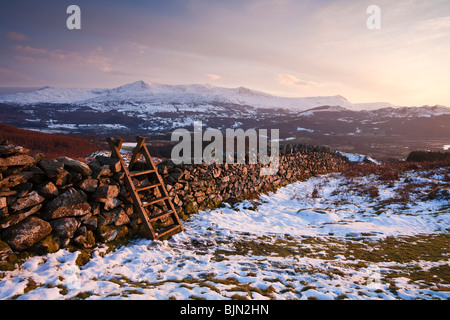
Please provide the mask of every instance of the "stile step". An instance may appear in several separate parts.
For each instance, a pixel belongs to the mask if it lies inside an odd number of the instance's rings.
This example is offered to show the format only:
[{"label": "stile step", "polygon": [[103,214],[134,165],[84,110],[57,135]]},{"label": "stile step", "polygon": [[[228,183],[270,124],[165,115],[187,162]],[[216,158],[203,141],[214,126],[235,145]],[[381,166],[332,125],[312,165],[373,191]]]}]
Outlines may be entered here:
[{"label": "stile step", "polygon": [[151,185],[143,187],[137,188],[136,187],[136,192],[140,192],[151,189],[157,187],[161,186],[161,183],[159,183],[157,184]]},{"label": "stile step", "polygon": [[170,209],[151,217],[149,217],[148,221],[151,222],[153,222],[161,218],[169,215],[173,213],[174,213],[174,211]]},{"label": "stile step", "polygon": [[[180,232],[184,230],[170,198],[167,194],[162,180],[160,176],[148,150],[145,145],[145,138],[141,137],[137,137],[137,144],[133,151],[132,159],[130,161],[128,168],[132,167],[136,162],[140,155],[145,157],[147,168],[154,168],[152,169],[146,169],[139,171],[126,170],[127,167],[119,150],[122,144],[123,140],[116,140],[112,138],[107,139],[109,145],[111,149],[111,157],[119,160],[122,168],[125,172],[126,179],[125,180],[127,190],[131,200],[134,204],[139,206],[138,211],[143,223],[147,228],[149,233],[149,237],[153,239],[159,239],[165,236],[171,235],[173,233]],[[153,173],[160,182],[151,182],[155,184],[143,187],[136,187],[131,178],[134,177],[147,175]],[[162,191],[166,195],[161,197],[152,199],[147,202],[144,200],[142,203],[138,193],[157,187],[162,187]],[[169,215],[172,216],[174,224],[164,228],[155,234],[155,231],[151,223],[152,222]],[[149,212],[143,208],[160,202],[164,202],[167,201],[165,204],[168,210],[149,217]]]},{"label": "stile step", "polygon": [[161,197],[156,199],[155,199],[148,202],[142,204],[143,207],[149,206],[155,203],[164,201],[165,200],[169,199],[169,197]]},{"label": "stile step", "polygon": [[161,231],[157,233],[156,238],[157,239],[158,239],[163,236],[171,232],[175,231],[179,228],[183,228],[182,227],[181,225],[171,225],[167,227],[161,230]]},{"label": "stile step", "polygon": [[129,177],[134,177],[142,175],[146,175],[147,174],[156,172],[156,170],[152,169],[153,170],[139,171],[131,171],[129,175],[131,176]]}]

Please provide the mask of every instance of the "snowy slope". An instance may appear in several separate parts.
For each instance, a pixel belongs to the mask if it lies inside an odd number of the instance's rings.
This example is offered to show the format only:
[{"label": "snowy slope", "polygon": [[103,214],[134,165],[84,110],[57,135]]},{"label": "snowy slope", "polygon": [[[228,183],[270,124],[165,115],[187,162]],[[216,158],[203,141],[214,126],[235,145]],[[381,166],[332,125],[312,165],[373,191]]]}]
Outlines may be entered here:
[{"label": "snowy slope", "polygon": [[45,87],[29,93],[22,93],[0,96],[0,102],[23,104],[50,103],[60,103],[81,104],[89,106],[109,106],[118,102],[134,104],[164,105],[173,104],[195,104],[228,103],[242,105],[248,105],[258,108],[284,108],[296,111],[301,111],[321,106],[339,106],[353,110],[355,106],[342,96],[306,97],[296,98],[280,97],[242,87],[234,88],[225,88],[208,85],[169,85],[144,81],[139,81],[111,89],[85,89],[67,88]]},{"label": "snowy slope", "polygon": [[368,111],[372,114],[376,116],[387,117],[407,118],[414,117],[428,117],[446,115],[450,114],[450,108],[443,106],[436,105],[436,106],[409,107],[403,107],[393,108],[391,107]]},{"label": "snowy slope", "polygon": [[374,110],[384,108],[394,108],[398,107],[388,102],[370,102],[368,103],[355,103],[354,106],[359,110]]},{"label": "snowy slope", "polygon": [[[29,258],[16,270],[3,272],[0,284],[0,299],[36,300],[57,299],[230,299],[347,299],[450,299],[450,284],[445,279],[449,261],[448,246],[434,253],[433,248],[447,237],[450,215],[447,209],[450,200],[425,199],[430,185],[447,185],[448,170],[444,168],[428,172],[405,172],[400,181],[381,181],[374,175],[348,179],[339,174],[326,175],[294,183],[279,189],[275,193],[263,194],[258,201],[246,201],[216,209],[200,212],[184,222],[185,232],[177,234],[168,241],[135,240],[107,254],[107,246],[95,249],[89,262],[81,268],[75,263],[79,252],[70,252],[64,249],[52,254]],[[393,201],[406,187],[411,193],[408,205]],[[377,196],[362,192],[368,185],[378,190]],[[312,198],[314,189],[319,189],[319,197]],[[404,247],[408,248],[406,253],[401,252]]]},{"label": "snowy slope", "polygon": [[429,117],[450,114],[450,108],[442,106],[404,107],[399,107],[387,102],[361,103],[353,104],[341,95],[309,97],[281,97],[243,87],[233,88],[216,87],[208,84],[170,85],[146,81],[139,81],[110,89],[96,89],[45,87],[34,91],[0,96],[0,103],[11,103],[25,106],[42,103],[79,105],[93,108],[100,112],[111,110],[130,112],[150,113],[161,111],[179,112],[181,110],[196,112],[210,111],[214,112],[218,111],[217,106],[236,105],[262,109],[276,109],[280,108],[295,112],[303,112],[302,116],[311,116],[318,112],[327,111],[337,112],[346,111],[363,111],[375,116],[390,117]]}]

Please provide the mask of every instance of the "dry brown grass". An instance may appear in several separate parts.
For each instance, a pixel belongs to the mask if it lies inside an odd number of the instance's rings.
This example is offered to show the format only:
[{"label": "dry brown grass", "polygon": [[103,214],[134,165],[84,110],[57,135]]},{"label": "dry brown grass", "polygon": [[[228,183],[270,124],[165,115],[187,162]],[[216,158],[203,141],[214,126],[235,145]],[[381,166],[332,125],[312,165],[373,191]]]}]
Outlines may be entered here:
[{"label": "dry brown grass", "polygon": [[11,144],[16,144],[31,150],[31,154],[42,153],[49,158],[56,158],[62,156],[67,156],[73,158],[83,158],[89,155],[95,151],[99,150],[98,144],[94,141],[85,137],[77,137],[46,133],[43,133],[30,130],[20,129],[10,125],[0,124],[0,138],[8,140]]},{"label": "dry brown grass", "polygon": [[444,167],[450,167],[450,161],[435,161],[431,162],[403,162],[387,163],[379,165],[371,164],[366,164],[350,166],[344,169],[342,172],[345,177],[349,179],[353,178],[366,176],[370,175],[374,175],[378,176],[378,179],[382,181],[398,181],[403,173],[408,171],[427,170],[431,170]]}]

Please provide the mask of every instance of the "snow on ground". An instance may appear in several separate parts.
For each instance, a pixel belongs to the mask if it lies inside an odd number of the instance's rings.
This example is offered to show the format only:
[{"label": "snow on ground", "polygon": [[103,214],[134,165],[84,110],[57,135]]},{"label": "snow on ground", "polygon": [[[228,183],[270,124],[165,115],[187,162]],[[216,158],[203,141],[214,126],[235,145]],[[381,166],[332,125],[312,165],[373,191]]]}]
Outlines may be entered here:
[{"label": "snow on ground", "polygon": [[379,162],[368,156],[360,154],[350,153],[349,153],[338,151],[338,152],[352,162],[359,162],[368,161],[374,164],[380,164]]},{"label": "snow on ground", "polygon": [[[164,242],[138,239],[109,253],[106,246],[96,249],[88,263],[80,267],[76,263],[78,252],[63,250],[41,257],[28,258],[17,270],[0,272],[0,299],[446,299],[450,298],[449,264],[450,198],[429,200],[426,196],[433,185],[450,186],[449,172],[442,169],[434,172],[404,173],[398,181],[379,181],[376,176],[346,178],[340,174],[330,174],[291,184],[256,199],[201,212],[184,222],[185,231]],[[404,203],[397,195],[406,188],[410,191],[408,201]]]}]

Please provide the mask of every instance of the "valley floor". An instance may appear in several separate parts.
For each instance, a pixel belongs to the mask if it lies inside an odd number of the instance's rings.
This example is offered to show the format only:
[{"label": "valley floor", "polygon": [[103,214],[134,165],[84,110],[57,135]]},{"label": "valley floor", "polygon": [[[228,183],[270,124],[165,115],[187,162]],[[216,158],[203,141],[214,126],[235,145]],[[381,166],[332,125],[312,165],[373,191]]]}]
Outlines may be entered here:
[{"label": "valley floor", "polygon": [[167,241],[136,240],[111,252],[105,247],[96,249],[88,263],[78,268],[75,262],[80,253],[63,250],[41,257],[28,258],[17,270],[0,272],[0,299],[431,299],[450,299],[450,289],[450,167],[428,171],[406,171],[391,181],[376,174],[350,177],[344,174],[330,174],[291,184],[258,199],[199,213],[184,222],[186,231],[176,235]]}]

